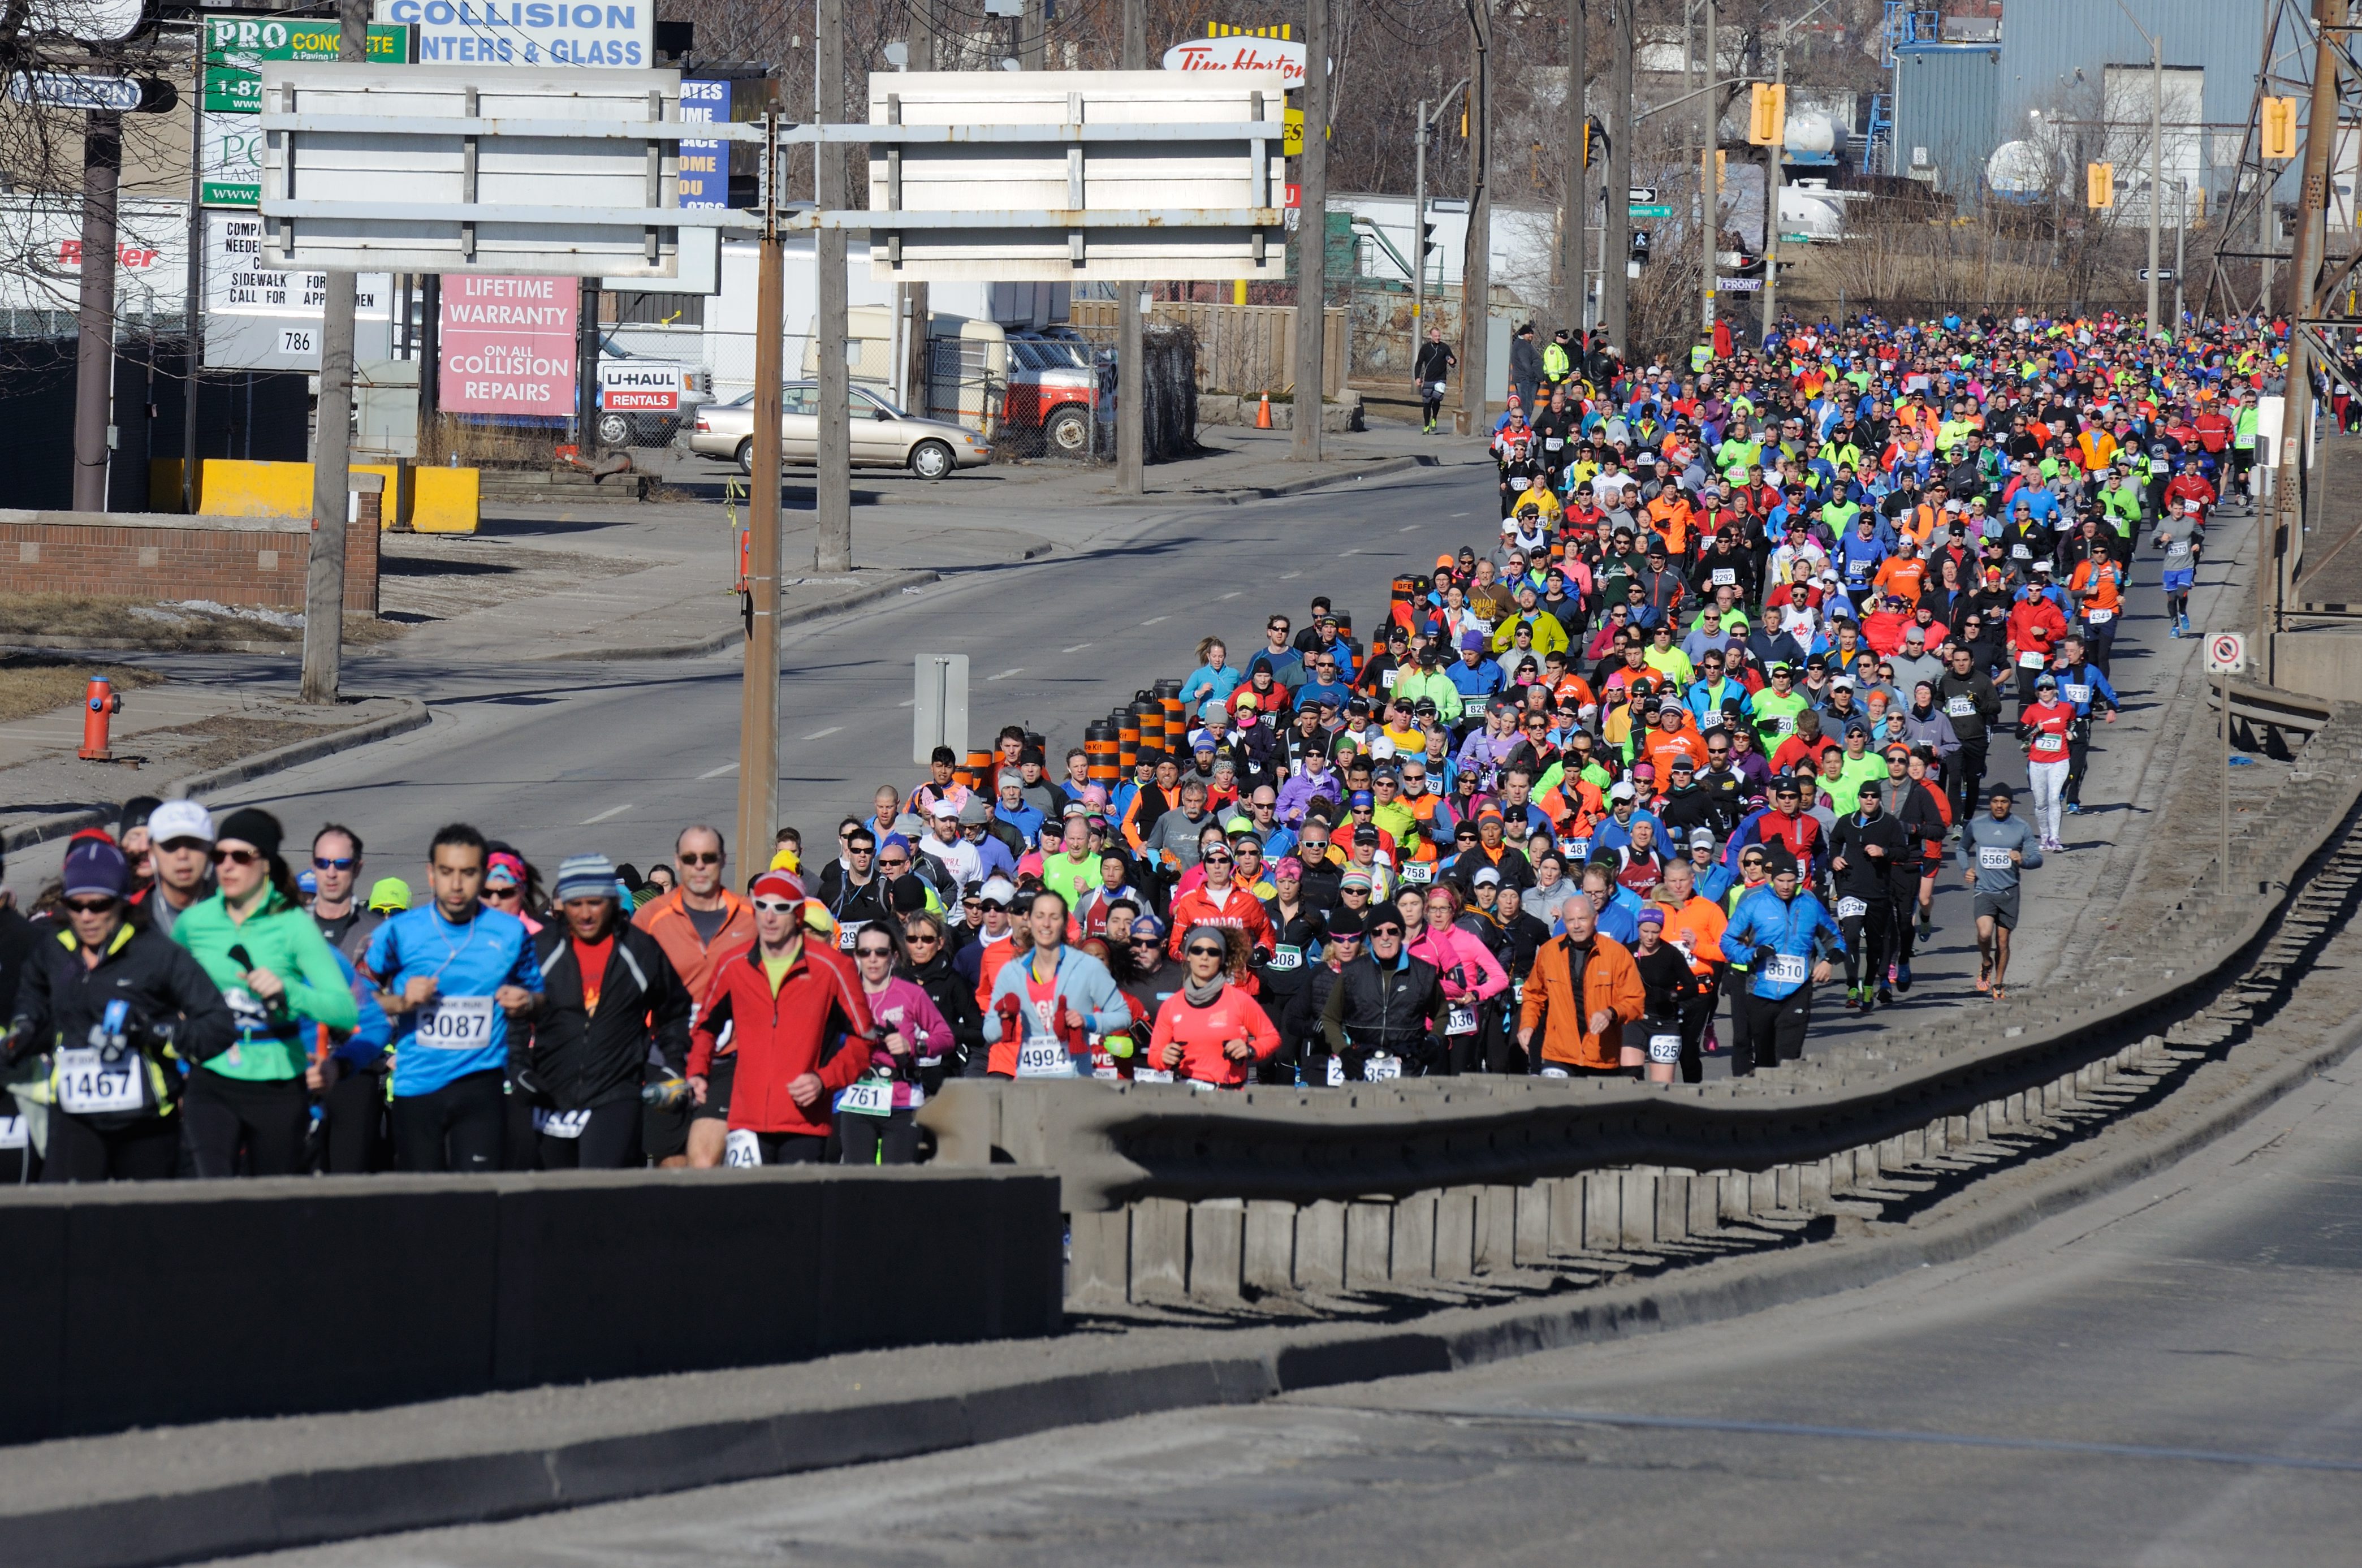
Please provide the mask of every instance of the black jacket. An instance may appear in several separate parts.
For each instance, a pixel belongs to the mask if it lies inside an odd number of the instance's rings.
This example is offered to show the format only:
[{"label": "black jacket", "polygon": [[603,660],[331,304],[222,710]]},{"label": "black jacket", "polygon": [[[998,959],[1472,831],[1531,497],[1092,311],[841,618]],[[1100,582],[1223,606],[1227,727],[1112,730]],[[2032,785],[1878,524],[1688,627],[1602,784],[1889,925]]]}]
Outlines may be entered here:
[{"label": "black jacket", "polygon": [[1382,1050],[1399,1056],[1421,1049],[1438,1036],[1447,1004],[1435,966],[1414,956],[1382,968],[1373,954],[1363,952],[1343,966],[1322,1011],[1322,1024],[1333,1052],[1351,1047],[1365,1052]]},{"label": "black jacket", "polygon": [[164,1064],[171,1055],[194,1064],[227,1051],[237,1033],[234,1017],[216,987],[190,953],[163,934],[125,922],[95,967],[85,967],[72,933],[61,929],[29,954],[12,1012],[11,1050],[15,1056],[83,1045],[103,1023],[107,1005],[118,999],[129,1004],[123,1036],[149,1062],[149,1105],[132,1115],[87,1117],[93,1127],[112,1128],[171,1110],[182,1074]]},{"label": "black jacket", "polygon": [[[1833,873],[1835,889],[1842,895],[1868,900],[1886,897],[1893,868],[1908,861],[1915,861],[1918,845],[1907,838],[1904,825],[1896,816],[1882,810],[1873,818],[1864,821],[1858,810],[1838,814],[1830,843],[1830,859],[1843,857],[1846,866]],[[1874,857],[1866,852],[1873,845],[1884,853]]]},{"label": "black jacket", "polygon": [[597,1011],[586,1011],[583,979],[569,931],[559,922],[535,934],[535,952],[546,986],[535,1015],[528,1061],[534,1083],[558,1110],[584,1110],[638,1097],[646,1066],[654,1056],[677,1074],[686,1071],[691,999],[657,940],[627,923],[618,923],[600,985]]},{"label": "black jacket", "polygon": [[1291,919],[1284,919],[1276,898],[1264,900],[1279,947],[1294,948],[1296,956],[1286,968],[1274,967],[1279,954],[1259,958],[1253,969],[1262,989],[1261,1001],[1275,1021],[1283,1016],[1295,995],[1304,988],[1312,970],[1322,966],[1309,956],[1308,949],[1323,938],[1326,922],[1321,911],[1300,894],[1298,912]]},{"label": "black jacket", "polygon": [[981,1062],[984,1053],[983,1018],[975,995],[976,978],[962,974],[955,964],[952,953],[939,949],[936,956],[922,966],[904,969],[902,973],[924,990],[952,1029],[964,1054]]}]

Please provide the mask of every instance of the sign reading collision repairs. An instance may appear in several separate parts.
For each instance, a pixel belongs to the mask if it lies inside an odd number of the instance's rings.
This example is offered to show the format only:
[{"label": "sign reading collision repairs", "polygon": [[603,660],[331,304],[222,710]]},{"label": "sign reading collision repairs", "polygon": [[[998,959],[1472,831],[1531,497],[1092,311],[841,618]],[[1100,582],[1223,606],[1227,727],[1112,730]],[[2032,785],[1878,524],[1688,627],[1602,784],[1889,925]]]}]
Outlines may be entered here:
[{"label": "sign reading collision repairs", "polygon": [[578,285],[572,279],[451,273],[444,278],[442,295],[440,406],[454,412],[569,416],[574,413]]},{"label": "sign reading collision repairs", "polygon": [[514,66],[643,67],[653,64],[654,0],[633,0],[627,4],[568,3],[564,0],[378,0],[376,15],[381,21],[413,24],[418,32],[417,60],[420,64],[476,63]]}]

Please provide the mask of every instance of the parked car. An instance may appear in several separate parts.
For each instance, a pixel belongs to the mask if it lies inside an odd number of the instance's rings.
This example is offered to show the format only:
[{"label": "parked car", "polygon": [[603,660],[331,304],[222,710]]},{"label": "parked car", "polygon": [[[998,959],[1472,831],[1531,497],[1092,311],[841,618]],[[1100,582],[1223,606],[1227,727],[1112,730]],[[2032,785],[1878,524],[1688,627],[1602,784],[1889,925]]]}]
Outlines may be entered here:
[{"label": "parked car", "polygon": [[[938,480],[958,469],[990,462],[993,448],[977,434],[950,423],[913,417],[866,388],[855,387],[850,391],[852,462],[855,467],[906,467],[922,479]],[[754,473],[752,391],[728,403],[707,405],[698,411],[690,440],[690,449],[704,456],[735,461],[742,472]],[[817,381],[791,381],[783,386],[783,457],[788,463],[809,464],[817,460],[818,428]]]},{"label": "parked car", "polygon": [[1039,426],[1047,450],[1061,457],[1084,457],[1092,447],[1091,421],[1099,386],[1089,344],[1075,336],[1011,332],[1009,336],[1009,370],[1004,403],[1006,423],[1012,431]]}]

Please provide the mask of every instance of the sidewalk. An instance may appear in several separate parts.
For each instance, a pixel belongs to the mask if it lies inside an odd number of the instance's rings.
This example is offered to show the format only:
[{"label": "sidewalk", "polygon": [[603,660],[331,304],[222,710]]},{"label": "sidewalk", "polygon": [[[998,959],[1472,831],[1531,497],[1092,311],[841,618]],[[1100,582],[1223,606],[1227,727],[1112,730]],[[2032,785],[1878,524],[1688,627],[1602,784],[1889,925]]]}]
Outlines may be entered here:
[{"label": "sidewalk", "polygon": [[[1231,502],[1272,498],[1419,468],[1489,462],[1485,442],[1472,437],[1422,436],[1407,427],[1384,425],[1362,432],[1323,434],[1323,461],[1307,465],[1291,461],[1292,432],[1217,425],[1199,430],[1200,454],[1145,469],[1143,499],[1119,496],[1110,466],[1049,458],[997,463],[930,483],[902,470],[862,469],[853,475],[855,504],[971,507],[1086,505],[1148,502]],[[728,464],[669,447],[661,453],[640,451],[634,456],[667,483],[715,498],[737,470]],[[812,483],[808,469],[790,468],[785,477],[786,505],[808,511],[811,505]]]}]

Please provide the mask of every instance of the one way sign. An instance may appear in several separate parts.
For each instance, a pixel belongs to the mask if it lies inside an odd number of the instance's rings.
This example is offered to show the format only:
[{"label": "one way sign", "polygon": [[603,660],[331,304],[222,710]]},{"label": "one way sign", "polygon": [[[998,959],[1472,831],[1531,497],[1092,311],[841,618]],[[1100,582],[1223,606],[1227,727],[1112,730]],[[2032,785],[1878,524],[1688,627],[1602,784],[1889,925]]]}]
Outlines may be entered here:
[{"label": "one way sign", "polygon": [[[2155,275],[2158,282],[2173,282],[2175,277],[2174,270],[2169,268],[2157,269]],[[2147,268],[2136,269],[2136,281],[2145,282],[2150,281],[2152,271]]]}]

